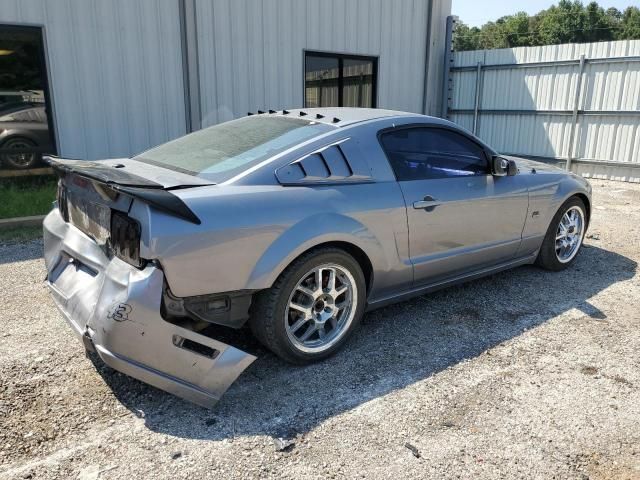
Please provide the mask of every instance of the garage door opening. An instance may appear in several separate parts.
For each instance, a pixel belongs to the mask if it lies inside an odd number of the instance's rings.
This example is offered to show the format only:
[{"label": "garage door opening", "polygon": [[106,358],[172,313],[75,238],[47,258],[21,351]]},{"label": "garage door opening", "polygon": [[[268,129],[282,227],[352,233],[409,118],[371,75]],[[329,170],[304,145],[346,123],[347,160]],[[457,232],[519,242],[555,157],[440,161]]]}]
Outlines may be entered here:
[{"label": "garage door opening", "polygon": [[42,28],[10,25],[0,25],[0,171],[16,171],[42,168],[42,154],[57,154],[53,131],[44,47]]}]

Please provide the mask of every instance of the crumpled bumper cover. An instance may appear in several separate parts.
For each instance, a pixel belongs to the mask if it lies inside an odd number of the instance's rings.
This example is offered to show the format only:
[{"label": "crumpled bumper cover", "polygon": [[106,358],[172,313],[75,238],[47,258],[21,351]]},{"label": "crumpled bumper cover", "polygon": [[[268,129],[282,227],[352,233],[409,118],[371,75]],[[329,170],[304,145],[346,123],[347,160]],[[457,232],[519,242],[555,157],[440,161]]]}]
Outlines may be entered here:
[{"label": "crumpled bumper cover", "polygon": [[97,244],[74,227],[65,222],[56,208],[44,220],[44,252],[48,284],[55,302],[65,318],[88,349],[93,349],[106,364],[119,371],[156,387],[206,407],[212,407],[241,373],[254,361],[255,357],[231,346],[164,320],[160,314],[163,285],[163,272],[152,264],[140,270],[117,258],[109,259]]}]

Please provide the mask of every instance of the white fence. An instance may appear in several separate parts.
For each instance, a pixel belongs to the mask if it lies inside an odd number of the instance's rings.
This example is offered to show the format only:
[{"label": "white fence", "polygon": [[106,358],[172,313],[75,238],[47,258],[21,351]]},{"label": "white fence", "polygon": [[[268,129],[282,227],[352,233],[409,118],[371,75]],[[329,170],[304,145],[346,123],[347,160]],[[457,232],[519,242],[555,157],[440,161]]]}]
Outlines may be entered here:
[{"label": "white fence", "polygon": [[503,153],[563,161],[573,170],[586,176],[640,182],[640,40],[583,44],[573,44],[453,53],[449,72],[450,98],[448,108],[448,118],[468,129]]}]

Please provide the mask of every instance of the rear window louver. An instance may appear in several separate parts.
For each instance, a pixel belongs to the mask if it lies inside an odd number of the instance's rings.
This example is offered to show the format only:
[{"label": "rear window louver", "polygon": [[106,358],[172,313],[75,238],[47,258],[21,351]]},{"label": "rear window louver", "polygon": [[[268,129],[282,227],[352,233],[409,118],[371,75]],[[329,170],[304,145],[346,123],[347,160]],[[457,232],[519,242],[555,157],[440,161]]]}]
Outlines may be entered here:
[{"label": "rear window louver", "polygon": [[311,153],[277,170],[276,175],[279,182],[284,185],[317,184],[346,183],[359,183],[372,181],[370,169],[362,157],[358,147],[350,139],[339,143],[328,146]]}]

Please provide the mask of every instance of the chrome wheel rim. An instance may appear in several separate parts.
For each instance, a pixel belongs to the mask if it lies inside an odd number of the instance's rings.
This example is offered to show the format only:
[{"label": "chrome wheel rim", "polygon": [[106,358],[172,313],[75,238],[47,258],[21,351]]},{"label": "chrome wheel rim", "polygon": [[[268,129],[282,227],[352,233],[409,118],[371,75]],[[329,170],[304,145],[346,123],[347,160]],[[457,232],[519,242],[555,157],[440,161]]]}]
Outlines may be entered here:
[{"label": "chrome wheel rim", "polygon": [[563,263],[568,263],[575,257],[582,243],[584,231],[584,213],[580,207],[576,206],[572,206],[565,212],[560,221],[556,233],[555,247],[557,260]]},{"label": "chrome wheel rim", "polygon": [[333,264],[325,264],[311,270],[301,277],[290,295],[285,312],[285,327],[288,338],[297,349],[306,353],[320,353],[332,347],[344,336],[349,329],[355,315],[355,300],[358,292],[354,278],[349,271],[339,265]]}]

